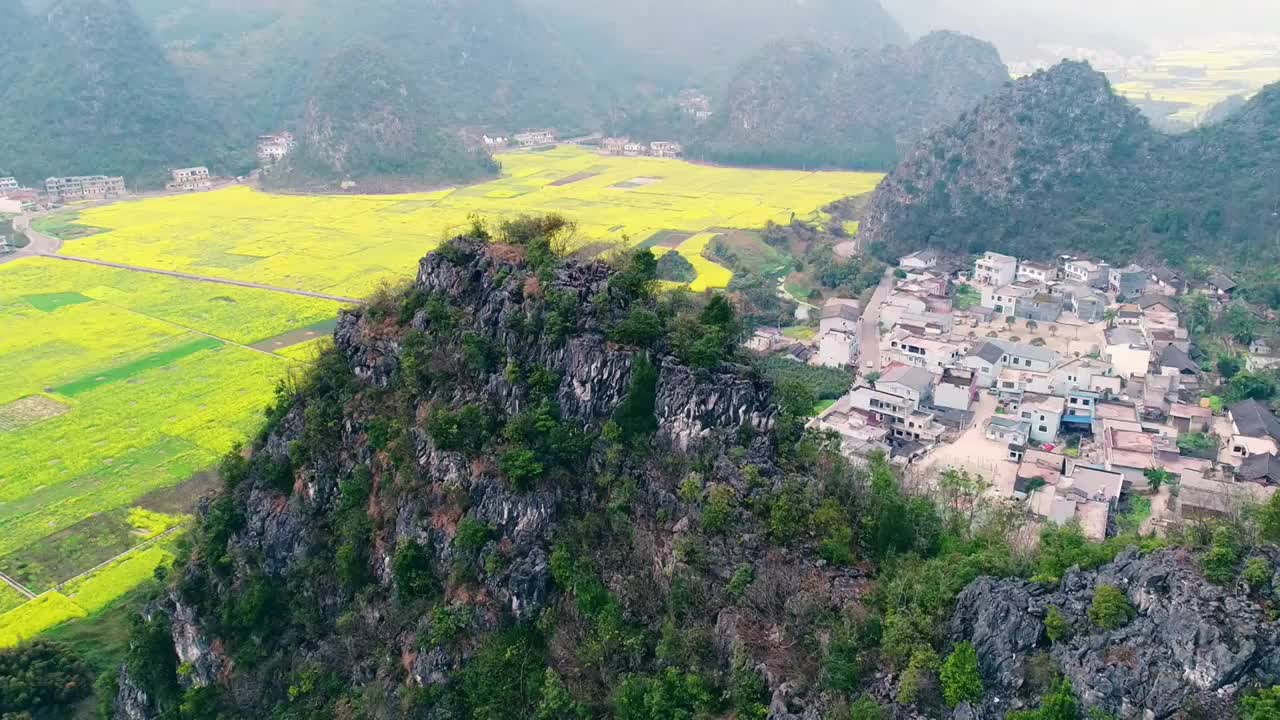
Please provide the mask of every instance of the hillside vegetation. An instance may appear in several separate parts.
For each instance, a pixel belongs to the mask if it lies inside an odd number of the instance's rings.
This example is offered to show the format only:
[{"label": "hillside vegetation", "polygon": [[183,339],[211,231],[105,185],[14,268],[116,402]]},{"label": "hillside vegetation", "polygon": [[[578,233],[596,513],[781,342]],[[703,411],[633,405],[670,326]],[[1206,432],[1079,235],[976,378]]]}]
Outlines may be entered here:
[{"label": "hillside vegetation", "polygon": [[[572,228],[555,216],[476,227],[422,260],[414,283],[342,316],[331,348],[299,383],[284,386],[249,454],[231,453],[221,467],[225,490],[208,504],[164,591],[139,619],[124,669],[99,681],[119,720],[239,718],[585,719],[658,720],[703,718],[844,720],[892,717],[1063,719],[1130,708],[1132,699],[1168,718],[1172,707],[1253,708],[1280,679],[1274,571],[1280,534],[1280,501],[1210,533],[1188,532],[1179,551],[1132,533],[1092,546],[1075,526],[1044,531],[1038,554],[1016,550],[1025,514],[986,499],[983,481],[948,471],[932,497],[907,492],[883,455],[858,468],[841,458],[837,440],[802,431],[817,398],[793,380],[774,386],[736,354],[737,314],[725,298],[655,292],[656,261],[647,249],[623,254],[614,266],[558,260]],[[1144,658],[1142,665],[1118,667],[1111,657]]]},{"label": "hillside vegetation", "polygon": [[225,136],[218,124],[210,119],[207,105],[193,98],[125,0],[59,0],[37,15],[28,15],[18,0],[0,1],[0,25],[7,29],[5,42],[0,44],[0,65],[9,69],[0,88],[0,169],[34,185],[50,175],[125,174],[131,182],[159,183],[168,168],[210,163],[236,164],[234,156],[225,152]]},{"label": "hillside vegetation", "polygon": [[892,169],[901,155],[928,131],[946,125],[1008,82],[1008,73],[993,45],[956,33],[935,32],[904,49],[895,45],[882,49],[837,51],[815,43],[780,42],[761,51],[738,68],[706,142],[695,150],[717,161],[753,164],[818,167],[848,167]]},{"label": "hillside vegetation", "polygon": [[1156,132],[1134,106],[1114,93],[1106,78],[1083,63],[1069,62],[1017,81],[943,129],[926,137],[876,191],[866,208],[861,226],[862,237],[897,251],[931,247],[961,252],[994,250],[1038,258],[1064,252],[1083,252],[1124,263],[1136,258],[1184,264],[1194,255],[1246,264],[1280,256],[1275,240],[1280,224],[1280,84],[1266,88],[1241,109],[1218,124],[1175,137]]},{"label": "hillside vegetation", "polygon": [[269,186],[314,190],[334,190],[340,182],[352,182],[362,192],[393,190],[452,180],[462,181],[497,172],[498,166],[485,151],[468,152],[458,134],[444,126],[447,109],[434,105],[418,79],[385,51],[374,47],[350,47],[335,57],[319,77],[309,96],[297,137],[300,147],[267,177]]}]

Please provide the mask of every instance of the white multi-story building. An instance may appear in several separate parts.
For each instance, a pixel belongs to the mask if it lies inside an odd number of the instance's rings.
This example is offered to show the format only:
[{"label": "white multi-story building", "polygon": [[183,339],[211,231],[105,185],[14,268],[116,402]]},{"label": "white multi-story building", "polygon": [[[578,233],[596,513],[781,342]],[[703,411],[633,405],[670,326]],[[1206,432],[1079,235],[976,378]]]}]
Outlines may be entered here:
[{"label": "white multi-story building", "polygon": [[924,338],[913,335],[902,330],[897,330],[891,334],[887,346],[882,354],[882,364],[887,366],[896,363],[922,368],[934,374],[941,374],[944,369],[957,363],[960,359],[960,347],[954,344],[933,338]]},{"label": "white multi-story building", "polygon": [[528,131],[514,134],[514,139],[518,145],[525,147],[529,147],[553,144],[555,141],[555,135],[553,131],[549,130],[538,130],[534,131]]},{"label": "white multi-story building", "polygon": [[0,197],[11,192],[15,192],[22,189],[15,177],[0,177]]},{"label": "white multi-story building", "polygon": [[1028,284],[1011,284],[1002,286],[981,286],[981,306],[992,310],[998,315],[1011,316],[1016,314],[1018,303],[1036,296],[1038,292],[1037,288]]},{"label": "white multi-story building", "polygon": [[182,190],[189,191],[204,190],[212,187],[212,181],[210,171],[204,166],[179,169],[171,171],[172,181],[165,186],[170,191]]},{"label": "white multi-story building", "polygon": [[1017,270],[1016,279],[1021,282],[1029,282],[1041,284],[1046,284],[1057,279],[1057,269],[1051,265],[1027,261],[1023,261],[1019,265]]},{"label": "white multi-story building", "polygon": [[[289,132],[283,132],[258,136],[257,154],[260,160],[271,163],[278,162],[295,149],[297,144],[293,134]],[[494,139],[486,137],[486,142]]]},{"label": "white multi-story building", "polygon": [[1064,275],[1066,280],[1098,289],[1106,289],[1109,282],[1109,265],[1086,260],[1072,260],[1067,262],[1064,267]]},{"label": "white multi-story building", "polygon": [[988,252],[975,262],[974,282],[978,284],[998,287],[1011,284],[1015,281],[1018,267],[1018,260],[1014,257],[992,252]]},{"label": "white multi-story building", "polygon": [[1030,423],[1030,440],[1041,443],[1051,443],[1056,441],[1065,407],[1065,399],[1057,396],[1025,393],[1018,405],[1018,414],[1021,419]]},{"label": "white multi-story building", "polygon": [[46,191],[51,200],[65,202],[81,200],[94,200],[123,195],[126,191],[123,177],[98,176],[77,176],[48,178],[45,183]]}]

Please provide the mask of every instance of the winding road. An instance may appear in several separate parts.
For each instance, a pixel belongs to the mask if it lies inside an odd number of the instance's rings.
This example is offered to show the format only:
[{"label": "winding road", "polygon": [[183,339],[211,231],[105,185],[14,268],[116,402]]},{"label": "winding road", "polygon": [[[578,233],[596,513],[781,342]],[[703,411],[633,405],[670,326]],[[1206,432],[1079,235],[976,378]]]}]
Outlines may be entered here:
[{"label": "winding road", "polygon": [[0,264],[27,257],[45,257],[57,260],[82,263],[117,269],[165,276],[185,280],[276,292],[311,298],[358,305],[364,302],[358,299],[284,287],[137,266],[59,254],[64,241],[34,229],[30,224],[35,215],[22,215],[13,220],[14,231],[24,234],[28,240],[27,246],[7,255],[0,256]]}]

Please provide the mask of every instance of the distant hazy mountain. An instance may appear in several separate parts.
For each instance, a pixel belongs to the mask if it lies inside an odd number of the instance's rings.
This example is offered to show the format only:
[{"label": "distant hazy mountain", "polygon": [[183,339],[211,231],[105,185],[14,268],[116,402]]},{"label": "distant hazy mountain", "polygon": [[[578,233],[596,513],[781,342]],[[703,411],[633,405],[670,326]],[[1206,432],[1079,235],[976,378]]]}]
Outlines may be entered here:
[{"label": "distant hazy mountain", "polygon": [[1275,257],[1280,190],[1280,84],[1268,87],[1235,114],[1218,125],[1175,136],[1159,134],[1131,103],[1115,94],[1104,76],[1082,63],[1069,62],[1022,79],[962,116],[956,123],[927,137],[876,191],[866,209],[860,231],[865,239],[899,250],[936,247],[959,251],[998,250],[1036,258],[1063,252],[1087,252],[1124,262],[1140,255],[1178,263],[1193,255],[1248,258]]},{"label": "distant hazy mountain", "polygon": [[160,181],[167,168],[214,162],[223,133],[193,98],[125,0],[59,0],[37,15],[27,14],[18,3],[9,0],[0,6],[0,22],[6,29],[5,41],[0,44],[0,65],[8,69],[0,86],[0,164],[31,184],[53,174],[120,173],[134,180]]},{"label": "distant hazy mountain", "polygon": [[652,66],[652,78],[684,85],[702,82],[717,84],[727,78],[734,68],[765,45],[782,40],[812,42],[831,48],[878,48],[890,43],[905,44],[908,36],[877,0],[636,0],[629,2],[590,0],[524,0],[530,7],[537,7],[560,26],[574,28],[573,36],[605,38],[624,49],[634,62]]},{"label": "distant hazy mountain", "polygon": [[353,46],[339,53],[318,77],[309,94],[298,134],[299,146],[282,167],[269,175],[270,185],[309,190],[333,190],[345,181],[354,182],[357,191],[387,191],[451,180],[465,180],[498,170],[487,154],[467,152],[458,133],[441,124],[446,114],[432,100],[415,74],[409,73],[397,58],[379,47]]},{"label": "distant hazy mountain", "polygon": [[756,54],[737,70],[704,149],[709,158],[723,161],[798,166],[844,166],[889,169],[926,131],[947,124],[1009,81],[1008,73],[993,45],[956,33],[933,33],[905,49],[895,46],[874,50],[835,51],[813,43],[777,43]]}]

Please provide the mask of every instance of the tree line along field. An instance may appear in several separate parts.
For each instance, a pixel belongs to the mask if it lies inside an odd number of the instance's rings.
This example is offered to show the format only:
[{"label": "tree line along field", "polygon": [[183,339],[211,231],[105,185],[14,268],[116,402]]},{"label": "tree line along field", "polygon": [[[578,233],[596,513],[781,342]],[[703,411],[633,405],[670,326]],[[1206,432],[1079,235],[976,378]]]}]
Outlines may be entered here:
[{"label": "tree line along field", "polygon": [[[0,374],[0,570],[40,596],[32,601],[0,582],[0,647],[11,645],[80,618],[92,618],[127,596],[171,557],[165,548],[143,544],[180,521],[220,456],[255,432],[278,380],[309,362],[324,345],[340,306],[330,301],[46,258],[27,258],[0,267],[0,362],[10,371]],[[873,190],[879,174],[734,170],[666,160],[602,157],[571,146],[549,151],[503,154],[504,176],[486,184],[412,195],[311,197],[272,195],[244,188],[152,199],[60,213],[36,220],[37,228],[65,239],[65,255],[359,299],[385,282],[411,276],[420,258],[478,214],[489,223],[523,214],[559,212],[577,222],[582,245],[640,245],[657,236],[679,238],[658,252],[679,252],[697,268],[693,290],[726,287],[733,274],[707,257],[709,245],[724,233],[803,218],[817,219],[826,203]]]},{"label": "tree line along field", "polygon": [[524,214],[562,213],[578,223],[581,243],[640,244],[663,230],[694,234],[721,229],[755,229],[771,221],[786,223],[794,216],[811,217],[828,202],[871,191],[883,176],[873,173],[770,171],[721,168],[660,159],[605,157],[571,145],[547,151],[502,154],[503,177],[483,184],[415,195],[308,197],[264,194],[242,186],[209,193],[161,198],[87,209],[77,223],[107,231],[67,242],[63,254],[152,268],[240,280],[349,297],[364,297],[385,279],[404,277],[441,239],[466,227],[473,214],[493,220]]},{"label": "tree line along field", "polygon": [[[165,530],[174,522],[171,513],[145,511],[180,506],[165,494],[213,465],[221,455],[255,431],[277,381],[299,362],[249,347],[253,343],[333,319],[340,307],[334,302],[32,257],[0,266],[0,313],[5,329],[0,341],[0,443],[0,571],[40,594]],[[138,580],[147,574],[116,569],[79,594],[62,589],[70,603],[44,595],[30,603],[6,584],[0,592],[0,646],[54,620],[93,614],[133,586],[122,578]]]}]

